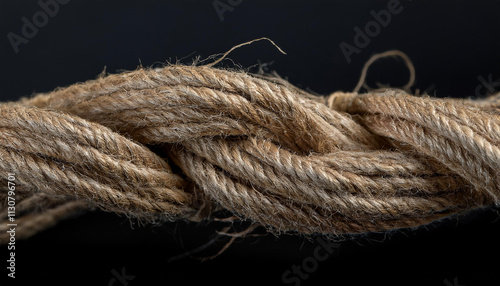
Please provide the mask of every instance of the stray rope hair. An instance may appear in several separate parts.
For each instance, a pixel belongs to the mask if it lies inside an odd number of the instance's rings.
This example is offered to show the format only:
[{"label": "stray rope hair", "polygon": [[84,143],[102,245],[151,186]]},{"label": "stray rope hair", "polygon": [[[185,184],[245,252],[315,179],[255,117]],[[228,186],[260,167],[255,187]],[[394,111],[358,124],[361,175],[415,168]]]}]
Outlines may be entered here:
[{"label": "stray rope hair", "polygon": [[279,78],[216,68],[212,64],[204,66],[169,65],[161,68],[141,68],[134,71],[106,76],[17,101],[0,104],[0,171],[2,175],[0,185],[0,243],[7,243],[8,173],[16,173],[16,206],[17,238],[26,238],[76,213],[96,209],[123,214],[146,221],[188,220],[195,221],[213,219],[219,210],[230,211],[238,219],[247,219],[276,233],[321,234],[358,233],[420,226],[450,215],[462,213],[471,209],[500,204],[500,94],[478,100],[415,96],[404,90],[387,88],[358,93],[364,81],[356,87],[356,92],[336,92],[326,97],[313,95]]}]

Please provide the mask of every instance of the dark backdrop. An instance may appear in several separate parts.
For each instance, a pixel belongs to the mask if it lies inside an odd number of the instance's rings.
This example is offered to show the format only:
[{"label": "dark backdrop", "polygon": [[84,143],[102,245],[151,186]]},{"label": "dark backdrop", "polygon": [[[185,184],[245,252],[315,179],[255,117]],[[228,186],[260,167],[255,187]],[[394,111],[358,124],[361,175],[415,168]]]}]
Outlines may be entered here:
[{"label": "dark backdrop", "polygon": [[[414,87],[436,96],[463,97],[482,96],[500,89],[500,25],[499,21],[500,1],[402,1],[384,26],[371,26],[369,42],[355,44],[356,29],[364,30],[374,18],[373,14],[392,7],[389,1],[269,1],[234,0],[198,1],[96,1],[62,0],[45,11],[37,1],[0,0],[0,100],[7,101],[94,78],[104,70],[111,73],[170,62],[190,64],[197,55],[203,59],[225,51],[237,44],[265,36],[275,41],[288,55],[283,55],[267,42],[258,42],[234,51],[229,57],[242,67],[257,71],[256,64],[262,63],[299,87],[323,94],[339,90],[349,91],[354,88],[363,65],[372,54],[397,48],[409,55],[415,65],[417,78]],[[17,282],[30,280],[47,285],[189,285],[194,282],[220,285],[257,284],[324,285],[499,285],[499,210],[486,209],[417,229],[358,236],[340,244],[326,261],[315,263],[311,258],[320,244],[313,238],[271,235],[239,239],[219,257],[202,263],[195,258],[177,256],[212,241],[211,245],[193,256],[198,257],[215,254],[229,239],[213,235],[222,225],[178,222],[152,226],[141,226],[125,217],[97,212],[66,221],[17,245]],[[377,62],[369,72],[368,82],[372,87],[378,82],[400,87],[407,81],[408,73],[400,59],[386,59]],[[307,268],[311,273],[292,281],[292,273],[283,280],[282,274],[293,269],[293,265]],[[342,41],[358,50],[347,60],[340,47]],[[13,283],[2,274],[0,284]],[[7,260],[7,251],[3,248],[1,261]],[[3,274],[6,269],[6,262],[0,262]],[[117,279],[125,273],[128,280]],[[230,60],[222,64],[231,67]]]}]

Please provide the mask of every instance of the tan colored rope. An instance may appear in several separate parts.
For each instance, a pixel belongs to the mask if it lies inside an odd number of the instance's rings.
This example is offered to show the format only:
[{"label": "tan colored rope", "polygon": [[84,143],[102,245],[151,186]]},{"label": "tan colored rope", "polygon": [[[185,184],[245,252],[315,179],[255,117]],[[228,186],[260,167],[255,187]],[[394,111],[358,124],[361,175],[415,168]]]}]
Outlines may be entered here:
[{"label": "tan colored rope", "polygon": [[[157,69],[144,69],[107,76],[0,106],[0,170],[2,174],[15,173],[17,182],[17,237],[28,237],[70,215],[94,208],[120,213],[148,221],[185,219],[196,221],[213,218],[215,210],[229,210],[242,219],[249,219],[275,232],[343,234],[419,226],[449,215],[498,203],[500,195],[500,104],[498,95],[479,101],[417,97],[400,90],[386,90],[361,94],[337,92],[326,98],[311,95],[281,80],[205,66],[188,66],[173,65]],[[2,208],[0,242],[7,243],[7,180],[2,177]]]}]

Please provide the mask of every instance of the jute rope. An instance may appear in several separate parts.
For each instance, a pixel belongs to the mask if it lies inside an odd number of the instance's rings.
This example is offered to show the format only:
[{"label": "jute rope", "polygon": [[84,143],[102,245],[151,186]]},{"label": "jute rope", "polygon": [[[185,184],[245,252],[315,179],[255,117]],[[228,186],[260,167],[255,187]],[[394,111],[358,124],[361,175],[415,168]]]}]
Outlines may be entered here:
[{"label": "jute rope", "polygon": [[96,208],[149,221],[185,219],[195,221],[213,218],[218,210],[228,210],[241,219],[248,219],[274,232],[342,234],[384,230],[423,225],[449,215],[500,203],[500,95],[477,101],[462,99],[443,99],[413,96],[402,90],[388,89],[363,93],[336,92],[327,97],[314,96],[282,80],[206,66],[171,65],[162,68],[137,70],[103,77],[18,101],[0,105],[0,185],[1,207],[0,242],[7,243],[7,173],[16,173],[16,206],[17,238],[28,237],[75,213]]}]

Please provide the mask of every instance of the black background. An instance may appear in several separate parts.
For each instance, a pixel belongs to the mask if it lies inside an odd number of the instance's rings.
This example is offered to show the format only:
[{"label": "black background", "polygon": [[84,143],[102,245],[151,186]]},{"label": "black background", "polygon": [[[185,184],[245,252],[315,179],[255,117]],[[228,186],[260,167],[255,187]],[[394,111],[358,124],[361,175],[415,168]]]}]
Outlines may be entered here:
[{"label": "black background", "polygon": [[[234,45],[265,36],[276,42],[288,55],[284,55],[266,41],[258,42],[234,51],[229,57],[242,67],[257,72],[256,64],[262,63],[299,87],[325,95],[336,90],[351,91],[355,86],[364,63],[375,53],[397,48],[409,55],[415,65],[417,78],[414,87],[440,97],[473,97],[491,92],[500,76],[500,21],[500,1],[402,1],[402,13],[392,16],[391,20],[348,64],[339,47],[341,41],[353,45],[354,27],[364,28],[373,18],[370,12],[386,9],[388,1],[217,1],[236,5],[219,16],[212,1],[83,1],[73,0],[59,7],[59,12],[15,53],[7,36],[11,32],[22,36],[22,16],[30,20],[41,8],[36,1],[0,0],[0,100],[7,101],[94,78],[104,70],[111,73],[170,62],[190,64],[197,55],[204,59],[212,55],[225,52]],[[222,285],[256,284],[282,285],[282,273],[310,258],[319,244],[314,239],[286,235],[278,237],[271,235],[239,239],[227,250],[215,259],[203,262],[193,258],[171,259],[218,237],[213,233],[223,227],[219,224],[199,224],[182,222],[143,226],[112,214],[94,212],[66,221],[25,241],[17,241],[17,282],[28,281],[50,285],[125,285],[114,279],[113,270],[135,276],[127,285],[189,285],[195,282]],[[417,229],[357,236],[342,243],[338,249],[300,284],[311,285],[500,285],[498,258],[500,254],[498,210],[486,209]],[[378,82],[396,87],[405,84],[409,74],[399,59],[385,59],[374,64],[368,75],[368,83],[373,87]],[[209,247],[194,256],[199,257],[215,254],[228,240],[221,236]],[[6,280],[6,262],[1,262],[1,285],[12,285],[12,279]],[[492,79],[489,92],[480,79]],[[6,261],[7,253],[5,248],[0,259]],[[224,61],[223,66],[233,67],[231,61]]]}]

